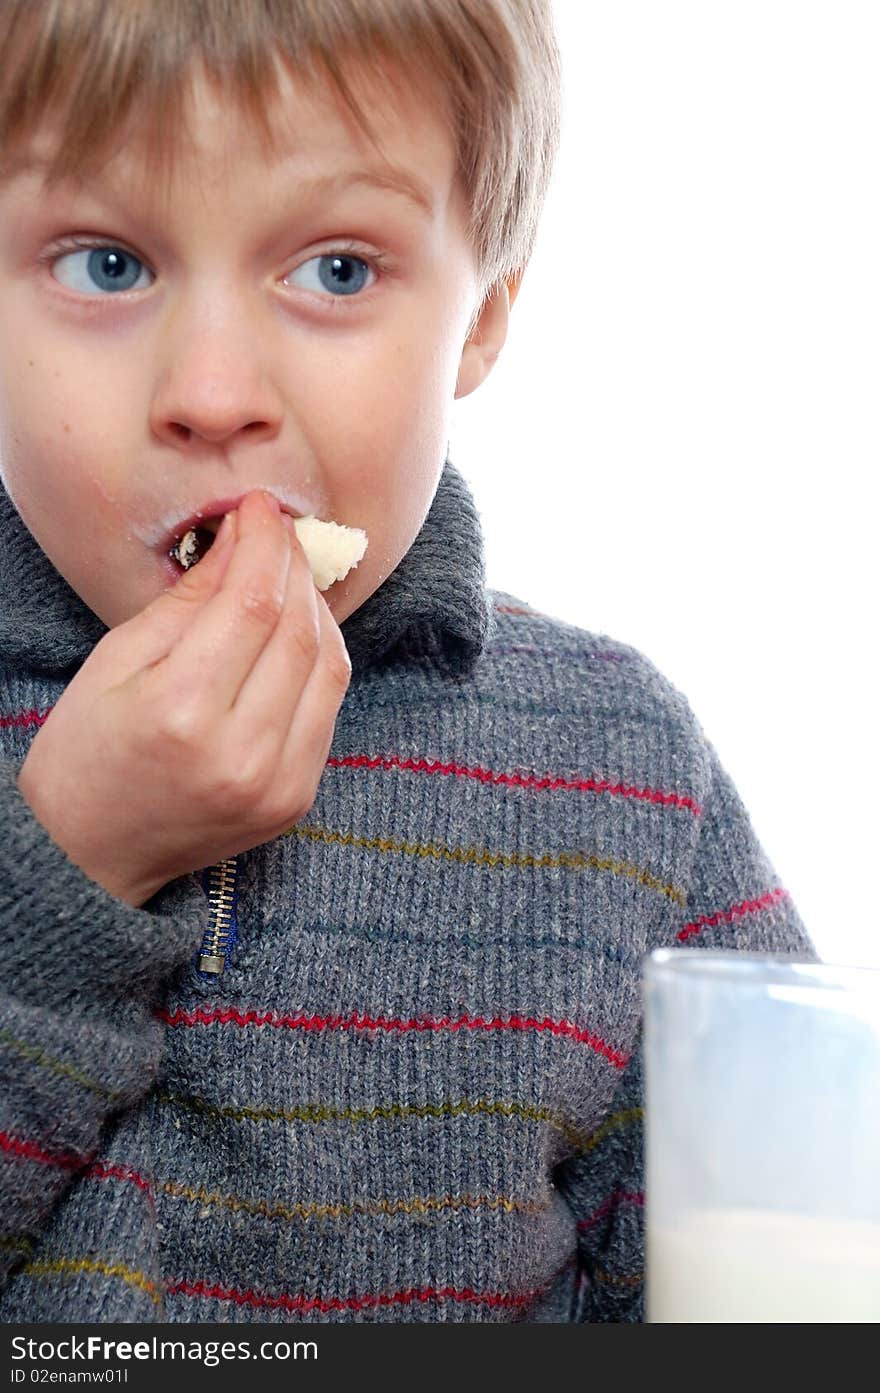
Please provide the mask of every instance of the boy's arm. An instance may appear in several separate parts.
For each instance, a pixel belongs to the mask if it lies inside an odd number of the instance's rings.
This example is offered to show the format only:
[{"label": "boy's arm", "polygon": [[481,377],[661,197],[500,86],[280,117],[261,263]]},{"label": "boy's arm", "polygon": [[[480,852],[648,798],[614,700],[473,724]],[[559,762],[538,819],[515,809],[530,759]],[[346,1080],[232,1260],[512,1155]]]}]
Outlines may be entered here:
[{"label": "boy's arm", "polygon": [[110,895],[69,860],[38,821],[17,786],[18,764],[0,759],[0,1287],[11,1270],[25,1262],[61,1193],[88,1167],[99,1148],[101,1128],[115,1114],[132,1106],[149,1090],[157,1071],[164,1035],[151,1013],[160,982],[195,951],[209,918],[207,902],[195,879],[174,880],[149,902],[153,909],[134,908]]},{"label": "boy's arm", "polygon": [[[556,1179],[577,1220],[580,1279],[579,1321],[644,1321],[644,1073],[640,1026],[604,1123],[584,1143],[580,1153],[562,1165]],[[781,953],[816,959],[817,955],[790,897],[784,892],[754,832],[744,805],[710,745],[710,780],[688,885],[687,909],[678,916],[668,940],[650,947],[681,947]]]}]

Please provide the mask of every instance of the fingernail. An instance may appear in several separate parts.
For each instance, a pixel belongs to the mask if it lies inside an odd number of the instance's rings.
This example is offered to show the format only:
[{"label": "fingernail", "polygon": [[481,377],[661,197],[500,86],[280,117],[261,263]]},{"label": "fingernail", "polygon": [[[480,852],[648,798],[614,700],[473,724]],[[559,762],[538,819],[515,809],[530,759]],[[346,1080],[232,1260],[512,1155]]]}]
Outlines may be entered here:
[{"label": "fingernail", "polygon": [[231,537],[233,532],[233,514],[230,512],[225,515],[216,536],[214,544],[214,548],[222,547]]}]

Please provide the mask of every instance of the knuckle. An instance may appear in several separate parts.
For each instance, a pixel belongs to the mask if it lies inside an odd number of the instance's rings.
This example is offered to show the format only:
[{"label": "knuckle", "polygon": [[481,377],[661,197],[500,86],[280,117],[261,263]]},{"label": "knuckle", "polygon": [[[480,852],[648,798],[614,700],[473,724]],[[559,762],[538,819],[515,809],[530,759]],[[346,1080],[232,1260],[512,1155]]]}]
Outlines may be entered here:
[{"label": "knuckle", "polygon": [[200,714],[194,705],[177,697],[173,696],[155,708],[155,729],[160,740],[175,749],[191,751],[197,749],[201,739],[202,723]]},{"label": "knuckle", "polygon": [[284,600],[277,587],[267,581],[259,584],[254,583],[240,593],[239,602],[244,617],[266,627],[273,627],[279,620]]},{"label": "knuckle", "polygon": [[352,672],[351,660],[344,643],[332,645],[326,655],[326,669],[328,677],[333,685],[345,691],[350,683]]},{"label": "knuckle", "polygon": [[265,764],[252,752],[248,758],[243,757],[228,764],[217,772],[215,796],[227,806],[251,812],[258,809],[264,797],[266,781]]},{"label": "knuckle", "polygon": [[286,785],[283,789],[277,790],[265,808],[266,820],[276,832],[281,831],[304,818],[313,805],[317,794],[317,787],[312,791],[310,797],[302,787],[292,788]]},{"label": "knuckle", "polygon": [[309,813],[313,806],[317,795],[317,787],[309,793],[302,794],[289,815],[289,821],[293,823],[299,822]]},{"label": "knuckle", "polygon": [[306,661],[310,666],[314,666],[320,651],[320,633],[316,616],[297,614],[293,619],[290,626],[290,635],[291,643],[302,659]]}]

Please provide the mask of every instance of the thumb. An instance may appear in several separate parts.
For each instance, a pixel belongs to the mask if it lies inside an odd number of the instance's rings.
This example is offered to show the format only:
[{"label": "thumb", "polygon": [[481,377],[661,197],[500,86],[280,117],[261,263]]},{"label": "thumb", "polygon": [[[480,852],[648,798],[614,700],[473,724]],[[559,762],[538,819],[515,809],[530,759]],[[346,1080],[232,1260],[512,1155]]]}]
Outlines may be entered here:
[{"label": "thumb", "polygon": [[113,630],[115,651],[114,660],[117,666],[133,671],[151,666],[167,655],[194,618],[200,606],[205,604],[218,592],[232,556],[237,535],[237,514],[231,511],[224,518],[214,542],[201,561],[184,572],[177,581],[147,605],[141,612]]},{"label": "thumb", "polygon": [[231,557],[237,533],[237,512],[230,512],[225,515],[213,543],[203,558],[195,565],[185,570],[176,583],[168,589],[145,609],[144,613],[170,599],[179,600],[189,603],[204,601],[219,588]]}]

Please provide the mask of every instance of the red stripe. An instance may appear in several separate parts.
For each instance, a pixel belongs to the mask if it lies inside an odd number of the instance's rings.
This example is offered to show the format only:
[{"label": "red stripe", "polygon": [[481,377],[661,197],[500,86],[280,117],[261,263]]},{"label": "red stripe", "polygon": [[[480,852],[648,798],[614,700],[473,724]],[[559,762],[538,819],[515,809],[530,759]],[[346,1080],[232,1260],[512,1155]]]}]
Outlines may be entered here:
[{"label": "red stripe", "polygon": [[391,756],[374,758],[363,755],[353,755],[341,758],[328,758],[326,766],[337,767],[399,769],[415,772],[450,775],[475,779],[482,782],[543,790],[565,789],[575,791],[587,791],[641,799],[659,804],[686,808],[699,817],[703,810],[690,796],[596,779],[565,779],[561,777],[534,777],[517,773],[500,773],[477,766],[470,767],[454,763],[405,758]]},{"label": "red stripe", "polygon": [[102,1162],[95,1162],[85,1174],[87,1178],[112,1178],[130,1182],[145,1190],[148,1194],[152,1194],[153,1187],[150,1181],[131,1168],[118,1166]]},{"label": "red stripe", "polygon": [[46,712],[40,713],[33,709],[23,711],[16,715],[8,716],[0,715],[0,729],[10,727],[27,727],[33,725],[42,726],[53,708]]},{"label": "red stripe", "polygon": [[4,1132],[0,1132],[0,1149],[19,1156],[45,1164],[58,1166],[67,1169],[77,1169],[87,1164],[89,1158],[78,1157],[71,1153],[49,1153],[35,1143]]},{"label": "red stripe", "polygon": [[[598,779],[565,779],[561,777],[535,777],[517,773],[500,773],[477,766],[470,767],[451,762],[420,760],[392,756],[371,758],[365,755],[353,755],[341,758],[327,758],[326,767],[378,768],[387,769],[397,768],[411,772],[450,775],[474,779],[486,783],[548,791],[560,789],[608,794],[639,799],[661,805],[681,807],[690,811],[699,818],[703,808],[689,796]],[[41,713],[31,710],[12,717],[0,716],[0,727],[42,725],[50,712]]]},{"label": "red stripe", "polygon": [[271,1011],[261,1012],[254,1010],[242,1012],[234,1008],[200,1008],[193,1011],[176,1010],[172,1012],[162,1009],[155,1012],[156,1017],[171,1026],[187,1026],[218,1024],[252,1025],[318,1031],[330,1029],[379,1030],[402,1032],[452,1030],[497,1030],[548,1031],[556,1035],[569,1037],[587,1045],[620,1069],[626,1065],[628,1056],[610,1046],[598,1036],[565,1020],[539,1019],[519,1016],[487,1018],[464,1016],[456,1019],[425,1017],[402,1019],[353,1013],[349,1016],[333,1015],[283,1015]]},{"label": "red stripe", "polygon": [[101,1162],[89,1163],[89,1158],[78,1158],[72,1154],[51,1154],[33,1142],[0,1131],[0,1148],[10,1153],[45,1164],[73,1170],[82,1169],[83,1178],[113,1178],[132,1183],[146,1191],[152,1208],[154,1204],[152,1184],[135,1170]]},{"label": "red stripe", "polygon": [[192,1283],[181,1281],[168,1284],[166,1289],[169,1295],[179,1294],[208,1297],[233,1301],[240,1305],[279,1308],[294,1311],[318,1311],[357,1310],[396,1305],[410,1305],[415,1302],[452,1301],[493,1306],[514,1307],[526,1305],[539,1294],[540,1288],[533,1292],[516,1293],[478,1292],[471,1288],[433,1287],[415,1288],[392,1292],[368,1293],[347,1298],[309,1298],[302,1294],[271,1296],[250,1290],[244,1291],[212,1285],[200,1281]]},{"label": "red stripe", "polygon": [[115,1179],[134,1184],[145,1191],[151,1216],[155,1217],[156,1209],[152,1183],[136,1171],[130,1168],[113,1165],[101,1162],[95,1162],[85,1173],[85,1178],[104,1179]]},{"label": "red stripe", "polygon": [[585,1231],[593,1227],[614,1210],[623,1204],[644,1205],[644,1192],[628,1192],[619,1190],[611,1193],[606,1198],[591,1215],[577,1223],[578,1230]]},{"label": "red stripe", "polygon": [[741,902],[728,910],[718,912],[709,916],[702,916],[685,926],[676,935],[677,940],[684,942],[705,928],[715,927],[722,923],[729,923],[746,914],[760,911],[784,900],[790,899],[789,893],[781,888],[777,888],[754,900]]}]

